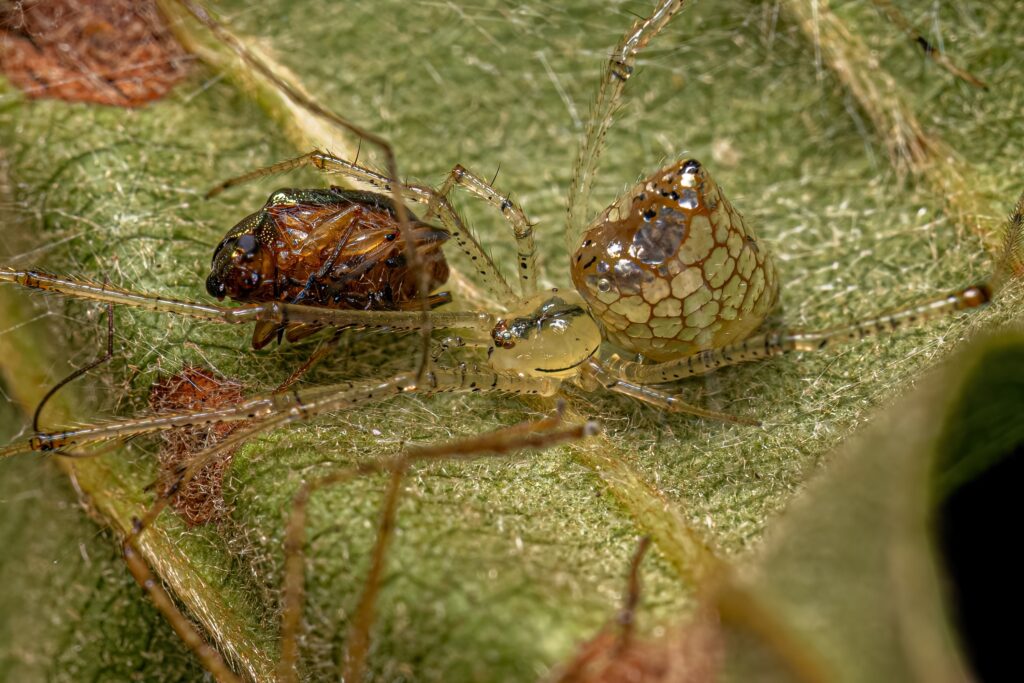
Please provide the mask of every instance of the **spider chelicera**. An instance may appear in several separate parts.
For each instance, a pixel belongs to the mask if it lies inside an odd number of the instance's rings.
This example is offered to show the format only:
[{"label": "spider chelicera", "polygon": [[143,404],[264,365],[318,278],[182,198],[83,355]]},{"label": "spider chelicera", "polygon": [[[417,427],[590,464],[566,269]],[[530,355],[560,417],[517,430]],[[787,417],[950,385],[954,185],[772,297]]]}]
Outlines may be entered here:
[{"label": "spider chelicera", "polygon": [[[652,173],[591,222],[584,216],[603,141],[639,54],[684,4],[678,0],[662,0],[649,18],[638,21],[623,37],[605,70],[569,192],[566,234],[574,290],[539,291],[533,228],[522,209],[476,174],[457,166],[438,189],[400,183],[392,162],[386,174],[319,150],[224,183],[218,190],[268,174],[308,166],[377,188],[369,194],[340,189],[278,191],[262,210],[241,221],[217,247],[207,288],[210,294],[244,302],[233,306],[178,300],[31,270],[0,269],[0,280],[98,302],[233,324],[255,323],[254,347],[285,335],[294,340],[324,328],[444,329],[446,350],[458,360],[442,364],[425,355],[417,371],[355,382],[254,396],[227,407],[118,420],[59,432],[39,433],[0,452],[71,450],[99,442],[169,429],[236,421],[245,425],[219,443],[199,453],[163,493],[124,545],[130,567],[210,670],[226,681],[234,676],[216,652],[202,642],[160,588],[137,553],[135,539],[166,506],[171,496],[201,469],[247,438],[291,423],[409,393],[490,392],[555,396],[567,389],[613,391],[668,410],[728,421],[752,421],[685,403],[660,385],[727,366],[796,351],[818,351],[846,341],[891,331],[988,302],[990,291],[983,283],[895,312],[821,332],[758,332],[777,302],[778,281],[769,249],[730,203],[705,166],[693,159],[678,160]],[[563,427],[553,417],[434,448],[426,448],[312,482],[297,494],[287,542],[281,678],[294,678],[301,603],[301,549],[305,504],[314,489],[371,471],[393,474],[370,574],[351,640],[346,679],[359,680],[373,605],[402,475],[413,462],[551,445],[593,433],[593,426]],[[504,279],[447,199],[457,186],[493,206],[508,222],[517,245],[517,289]],[[449,296],[433,291],[446,281],[443,242],[455,242],[478,268],[477,275],[502,310],[451,311],[441,308]],[[295,101],[376,143],[380,140],[323,111],[277,79],[195,5],[191,11]],[[287,233],[310,249],[285,264],[280,243],[289,228],[315,225],[326,232]],[[403,202],[422,206],[415,216]]]}]

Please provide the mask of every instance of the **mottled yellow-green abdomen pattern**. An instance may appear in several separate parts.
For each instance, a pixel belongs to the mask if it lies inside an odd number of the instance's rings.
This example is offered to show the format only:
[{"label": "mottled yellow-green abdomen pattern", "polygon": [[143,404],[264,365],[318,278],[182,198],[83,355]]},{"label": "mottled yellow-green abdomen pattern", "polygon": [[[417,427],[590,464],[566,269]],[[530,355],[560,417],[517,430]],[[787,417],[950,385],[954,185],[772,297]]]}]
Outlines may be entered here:
[{"label": "mottled yellow-green abdomen pattern", "polygon": [[582,243],[572,257],[572,280],[604,327],[609,340],[623,349],[656,360],[669,360],[744,339],[758,328],[776,304],[779,284],[770,254],[699,162],[689,159],[666,167],[643,181],[601,214],[586,232]]}]

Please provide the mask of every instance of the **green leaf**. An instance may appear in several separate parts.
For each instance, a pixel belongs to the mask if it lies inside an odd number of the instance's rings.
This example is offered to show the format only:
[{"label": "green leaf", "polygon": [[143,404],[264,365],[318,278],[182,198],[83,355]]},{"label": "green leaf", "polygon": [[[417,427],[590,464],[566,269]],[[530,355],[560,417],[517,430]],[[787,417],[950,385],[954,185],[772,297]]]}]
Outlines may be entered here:
[{"label": "green leaf", "polygon": [[[369,661],[376,676],[391,680],[531,680],[568,656],[619,605],[626,562],[638,533],[653,532],[660,551],[647,566],[644,623],[676,622],[701,578],[718,566],[701,544],[726,561],[757,545],[772,518],[851,431],[969,335],[1019,315],[1020,291],[1009,289],[987,310],[819,357],[793,357],[723,372],[679,388],[699,403],[761,418],[767,426],[759,430],[667,415],[604,394],[573,398],[573,411],[600,419],[607,435],[582,446],[488,462],[424,467],[408,478]],[[604,202],[642,174],[685,150],[703,160],[776,254],[784,281],[782,318],[795,327],[821,328],[982,279],[990,270],[980,237],[945,218],[942,200],[891,171],[883,146],[793,22],[770,7],[729,1],[688,7],[644,56],[612,133],[594,196]],[[560,229],[576,141],[608,51],[647,2],[533,4],[306,3],[223,4],[218,11],[239,35],[253,36],[321,101],[393,142],[403,174],[435,184],[458,162],[496,180],[535,220],[550,285],[568,286]],[[295,136],[219,75],[197,63],[193,75],[167,99],[136,111],[23,99],[9,87],[3,91],[0,131],[8,198],[3,203],[8,263],[76,274],[182,298],[204,298],[202,283],[212,248],[228,228],[261,205],[271,188],[328,183],[310,172],[276,178],[207,202],[202,193],[222,179],[298,154]],[[358,460],[392,455],[406,442],[444,442],[549,411],[550,403],[474,395],[407,398],[314,421],[255,440],[235,456],[225,494],[234,511],[227,524],[187,532],[167,513],[147,535],[158,572],[241,669],[266,678],[275,659],[283,522],[299,483]],[[197,672],[160,619],[124,577],[111,543],[71,509],[68,524],[52,524],[48,506],[73,506],[76,497],[38,455],[1,463],[5,584],[0,666],[30,678],[119,680],[135,666],[144,680],[190,680]],[[994,85],[986,94],[952,82],[871,14],[850,17],[900,83],[925,126],[968,158],[990,218],[1003,214],[1017,196],[1024,163],[1019,153],[1021,85],[1008,47],[1023,28],[1009,1],[942,9],[937,24],[958,57]],[[247,331],[118,309],[116,361],[66,389],[45,424],[81,422],[143,410],[154,379],[191,362],[243,381],[252,392],[273,388],[313,349],[310,343],[252,352]],[[366,568],[384,481],[369,477],[316,495],[310,513],[304,667],[311,680],[333,673]],[[91,307],[0,287],[0,357],[8,393],[17,397],[27,415],[48,385],[100,353],[105,324]],[[99,459],[68,464],[102,523],[122,533],[147,502],[155,443],[138,440]],[[413,364],[415,340],[362,332],[348,335],[337,358],[310,377],[318,382],[404,370]],[[512,263],[513,245],[501,217],[460,196],[460,208],[500,263]],[[39,558],[58,558],[59,569],[40,567]]]},{"label": "green leaf", "polygon": [[[987,624],[988,618],[1018,590],[1006,570],[1002,539],[1013,531],[999,513],[1013,515],[1014,472],[1019,471],[1024,435],[1019,417],[1024,407],[1024,336],[1018,331],[985,339],[959,354],[832,456],[829,470],[820,473],[767,535],[765,546],[742,579],[739,599],[755,597],[761,612],[772,615],[771,633],[744,614],[742,604],[730,624],[729,670],[735,680],[802,680],[792,662],[769,654],[786,650],[773,641],[784,633],[806,664],[809,660],[826,681],[955,681],[968,679],[972,663],[980,680],[1010,665],[1006,641]],[[971,479],[949,475],[970,470]],[[970,659],[960,648],[969,644]]]}]

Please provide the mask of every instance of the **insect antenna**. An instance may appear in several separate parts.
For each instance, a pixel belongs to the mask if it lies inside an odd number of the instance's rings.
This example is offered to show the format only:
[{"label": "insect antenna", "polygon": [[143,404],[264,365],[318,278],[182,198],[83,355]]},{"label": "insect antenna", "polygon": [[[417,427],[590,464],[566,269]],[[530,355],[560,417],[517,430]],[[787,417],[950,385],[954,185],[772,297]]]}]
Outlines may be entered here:
[{"label": "insect antenna", "polygon": [[53,396],[66,385],[112,359],[114,355],[114,304],[105,305],[107,325],[107,334],[106,349],[103,355],[95,359],[86,365],[77,369],[62,379],[57,384],[50,388],[37,405],[33,415],[32,424],[33,432],[38,433],[42,431],[39,424],[42,411]]}]

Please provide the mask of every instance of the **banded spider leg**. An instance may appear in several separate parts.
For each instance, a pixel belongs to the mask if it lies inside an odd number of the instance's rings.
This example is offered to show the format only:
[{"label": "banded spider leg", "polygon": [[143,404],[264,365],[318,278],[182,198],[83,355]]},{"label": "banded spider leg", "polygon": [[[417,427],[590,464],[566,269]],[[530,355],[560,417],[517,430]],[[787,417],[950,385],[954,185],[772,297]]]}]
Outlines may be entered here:
[{"label": "banded spider leg", "polygon": [[[304,551],[307,508],[310,496],[316,491],[357,477],[378,474],[391,475],[381,512],[377,536],[371,555],[371,563],[346,644],[345,670],[342,680],[361,680],[388,546],[392,543],[402,479],[410,467],[418,463],[442,460],[463,460],[493,455],[504,455],[523,449],[542,449],[591,436],[598,430],[595,423],[562,427],[560,407],[553,416],[508,427],[482,435],[435,446],[414,447],[383,461],[367,461],[303,484],[295,494],[286,530],[281,626],[282,650],[278,670],[278,681],[298,681],[299,646],[304,587]],[[289,417],[297,420],[296,413],[290,413],[283,418],[268,419],[234,435],[199,454],[161,495],[143,518],[136,521],[133,531],[122,541],[124,557],[132,574],[182,639],[220,683],[240,681],[217,650],[211,647],[154,576],[139,553],[138,538],[170,502],[176,490],[184,486],[209,463],[251,437],[287,423]],[[305,404],[300,414],[310,417],[324,410],[332,410],[345,402],[336,400]],[[360,396],[367,395],[365,386],[355,392]]]},{"label": "banded spider leg", "polygon": [[[718,367],[793,351],[813,351],[850,340],[915,324],[933,316],[980,305],[988,299],[988,287],[971,288],[877,319],[819,333],[752,334],[721,345],[710,342],[708,348],[654,364],[598,355],[602,335],[595,337],[586,317],[591,309],[567,295],[519,298],[508,284],[494,286],[511,315],[503,317],[492,311],[459,312],[435,311],[418,315],[415,311],[343,312],[284,303],[248,304],[233,308],[147,296],[82,280],[55,277],[32,271],[0,271],[0,279],[104,302],[175,313],[218,322],[304,322],[326,326],[376,326],[428,332],[432,325],[470,331],[469,341],[493,349],[494,358],[507,357],[507,343],[526,351],[530,374],[512,362],[485,368],[468,365],[430,370],[425,351],[416,372],[361,384],[315,388],[275,397],[261,396],[222,412],[145,418],[69,432],[39,435],[27,447],[39,451],[179,426],[263,418],[263,422],[238,435],[238,440],[324,412],[362,404],[364,394],[369,400],[401,393],[444,391],[471,391],[485,387],[519,393],[553,394],[562,386],[573,383],[585,389],[603,387],[672,410],[681,408],[673,396],[650,385],[706,372]],[[636,55],[682,6],[681,2],[661,2],[650,19],[639,21],[626,35],[606,70],[597,106],[580,153],[579,170],[570,192],[569,249],[576,249],[587,217],[587,197],[605,134],[624,87],[633,72]],[[505,212],[505,200],[482,181],[455,168],[439,191],[421,193],[401,183],[391,162],[386,176],[377,173],[375,187],[391,193],[398,212],[403,197],[427,205],[428,215],[458,226],[458,217],[446,207],[448,192],[458,185]],[[528,331],[554,323],[583,326],[571,353],[553,351]],[[519,269],[531,273],[530,248],[526,247],[528,221],[509,219],[519,243]],[[288,92],[288,87],[251,57],[242,45],[226,40],[247,63]],[[187,480],[186,473],[220,456],[224,451],[205,453],[183,471],[177,485]],[[481,250],[467,231],[464,250]],[[347,174],[375,174],[352,163]],[[348,162],[324,154],[338,170]],[[483,266],[482,278],[497,279]],[[218,26],[199,9],[211,28]],[[137,525],[141,532],[152,514]],[[520,284],[526,293],[530,278]],[[300,92],[295,101],[308,102]],[[310,111],[321,111],[313,102]]]}]

